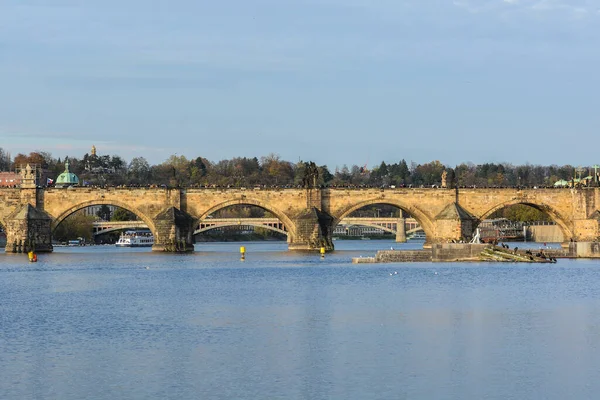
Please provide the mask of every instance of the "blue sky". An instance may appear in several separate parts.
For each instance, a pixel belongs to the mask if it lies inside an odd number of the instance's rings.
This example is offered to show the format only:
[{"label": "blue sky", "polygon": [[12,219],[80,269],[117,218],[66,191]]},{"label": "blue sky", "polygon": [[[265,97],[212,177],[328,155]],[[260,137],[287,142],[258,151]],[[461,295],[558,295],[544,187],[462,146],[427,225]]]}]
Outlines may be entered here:
[{"label": "blue sky", "polygon": [[411,160],[420,163],[437,159],[450,166],[465,161],[587,165],[600,162],[598,150],[600,69],[600,0],[222,0],[218,1],[190,0],[0,0],[0,146],[13,154],[45,149],[57,157],[84,155],[94,143],[100,154],[119,154],[127,160],[140,155],[157,164],[174,154],[217,160],[239,156],[259,156],[275,153],[290,161],[301,159],[334,166]]}]

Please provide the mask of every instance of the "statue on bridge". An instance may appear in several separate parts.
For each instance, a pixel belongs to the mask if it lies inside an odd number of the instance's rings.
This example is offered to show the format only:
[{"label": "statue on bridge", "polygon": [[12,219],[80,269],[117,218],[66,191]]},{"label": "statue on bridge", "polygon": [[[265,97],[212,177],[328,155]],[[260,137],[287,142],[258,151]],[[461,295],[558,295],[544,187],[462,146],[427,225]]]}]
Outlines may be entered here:
[{"label": "statue on bridge", "polygon": [[317,183],[319,176],[319,171],[317,165],[313,161],[309,162],[304,162],[304,174],[302,180],[302,188],[313,188],[317,187]]},{"label": "statue on bridge", "polygon": [[449,168],[450,169],[444,169],[441,176],[441,188],[454,188],[456,183],[455,181],[456,177],[453,169]]}]

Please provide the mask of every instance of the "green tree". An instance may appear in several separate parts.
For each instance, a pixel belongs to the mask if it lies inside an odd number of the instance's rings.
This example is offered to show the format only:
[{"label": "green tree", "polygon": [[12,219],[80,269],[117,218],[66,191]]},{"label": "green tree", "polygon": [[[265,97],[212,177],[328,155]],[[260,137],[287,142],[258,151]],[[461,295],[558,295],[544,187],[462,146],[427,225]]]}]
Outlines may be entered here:
[{"label": "green tree", "polygon": [[547,214],[531,206],[524,204],[515,204],[517,205],[508,206],[501,209],[495,212],[490,218],[505,218],[512,221],[526,222],[541,221],[547,222],[551,222],[552,220]]},{"label": "green tree", "polygon": [[318,183],[321,185],[328,185],[334,178],[335,177],[331,174],[326,165],[321,165],[323,166],[318,167],[319,171],[319,179]]},{"label": "green tree", "polygon": [[106,221],[110,221],[111,219],[111,212],[110,208],[106,205],[101,205],[99,209],[96,214],[101,220]]},{"label": "green tree", "polygon": [[119,207],[119,208],[114,209],[116,210],[112,213],[111,221],[133,221],[138,220],[138,217],[133,213],[125,209]]},{"label": "green tree", "polygon": [[188,186],[191,181],[191,165],[189,160],[184,156],[171,155],[162,165],[167,173],[168,179],[168,185],[173,187],[178,186]]},{"label": "green tree", "polygon": [[295,165],[294,172],[294,176],[293,185],[296,186],[301,186],[306,173],[307,163],[302,161],[300,161]]},{"label": "green tree", "polygon": [[80,210],[70,215],[62,221],[53,233],[53,238],[61,242],[65,242],[69,240],[73,240],[81,237],[88,241],[92,241],[93,231],[93,227],[94,217],[85,215],[82,210]]},{"label": "green tree", "polygon": [[150,175],[151,169],[149,164],[147,160],[143,157],[135,157],[130,161],[128,168],[128,176],[131,183],[140,184],[150,184]]},{"label": "green tree", "polygon": [[0,148],[0,171],[9,171],[11,168],[11,157],[9,153],[7,152],[2,148]]}]

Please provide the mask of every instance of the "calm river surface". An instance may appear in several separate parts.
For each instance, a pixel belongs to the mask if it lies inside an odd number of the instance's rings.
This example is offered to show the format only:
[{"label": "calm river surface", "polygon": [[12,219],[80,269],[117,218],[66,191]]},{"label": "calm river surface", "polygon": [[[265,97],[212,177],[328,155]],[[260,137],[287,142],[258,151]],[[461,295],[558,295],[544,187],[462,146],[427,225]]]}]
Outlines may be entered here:
[{"label": "calm river surface", "polygon": [[377,249],[400,248],[395,242],[373,241],[335,241],[337,251],[322,260],[316,254],[288,253],[285,243],[246,243],[247,261],[239,262],[239,243],[196,245],[196,253],[188,255],[153,254],[147,249],[118,249],[114,247],[56,248],[53,254],[39,256],[39,263],[29,264],[25,256],[0,254],[0,399],[480,399],[594,399],[600,392],[600,262],[591,260],[560,260],[556,265],[465,263],[351,264],[351,257],[373,255]]}]

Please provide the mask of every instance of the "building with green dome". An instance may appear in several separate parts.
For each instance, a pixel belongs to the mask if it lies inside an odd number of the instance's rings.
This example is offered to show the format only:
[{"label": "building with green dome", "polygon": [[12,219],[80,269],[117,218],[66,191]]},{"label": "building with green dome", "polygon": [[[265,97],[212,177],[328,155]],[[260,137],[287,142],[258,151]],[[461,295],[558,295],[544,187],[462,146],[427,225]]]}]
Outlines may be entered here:
[{"label": "building with green dome", "polygon": [[79,179],[76,174],[70,172],[69,167],[68,157],[65,161],[65,171],[58,176],[55,183],[55,187],[66,187],[75,186],[79,185]]}]

